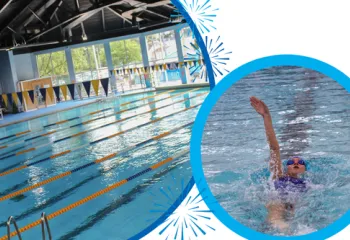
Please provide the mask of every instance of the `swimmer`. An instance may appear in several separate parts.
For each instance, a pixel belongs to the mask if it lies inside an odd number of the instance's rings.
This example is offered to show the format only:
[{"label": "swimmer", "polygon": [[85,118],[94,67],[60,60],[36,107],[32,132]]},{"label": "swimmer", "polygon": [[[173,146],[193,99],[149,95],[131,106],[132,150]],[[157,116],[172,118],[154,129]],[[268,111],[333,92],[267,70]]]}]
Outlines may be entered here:
[{"label": "swimmer", "polygon": [[279,199],[272,201],[267,204],[268,215],[267,220],[273,227],[285,232],[289,229],[289,225],[287,222],[287,215],[294,215],[294,204],[288,200],[288,194],[298,194],[306,190],[306,182],[299,176],[306,172],[306,162],[300,157],[291,157],[287,162],[287,169],[286,173],[283,172],[282,161],[281,161],[279,144],[272,124],[272,118],[269,110],[266,104],[256,97],[250,97],[251,106],[263,117],[266,135],[270,150],[270,156],[269,167],[275,187],[279,195]]}]

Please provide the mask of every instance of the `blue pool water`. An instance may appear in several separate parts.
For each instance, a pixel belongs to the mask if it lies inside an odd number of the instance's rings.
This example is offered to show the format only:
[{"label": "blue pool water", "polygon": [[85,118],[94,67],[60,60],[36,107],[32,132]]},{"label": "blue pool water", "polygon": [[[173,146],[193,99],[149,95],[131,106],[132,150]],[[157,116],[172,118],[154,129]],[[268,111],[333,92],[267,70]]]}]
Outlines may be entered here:
[{"label": "blue pool water", "polygon": [[[297,67],[277,67],[263,70],[247,76],[232,86],[220,99],[210,114],[203,134],[202,149],[202,157],[204,172],[211,190],[218,201],[225,210],[238,221],[254,230],[277,235],[302,235],[324,228],[338,219],[350,209],[350,152],[349,148],[350,132],[350,94],[335,81],[319,73]],[[265,223],[267,212],[265,206],[268,202],[270,191],[268,187],[269,179],[268,163],[269,159],[269,148],[267,142],[262,118],[251,108],[249,100],[249,96],[255,96],[262,99],[270,109],[276,134],[281,148],[282,159],[297,155],[303,156],[309,163],[308,170],[305,177],[309,182],[310,190],[297,202],[295,216],[289,222],[292,231],[288,233],[279,232],[268,227]]]},{"label": "blue pool water", "polygon": [[[99,197],[50,220],[49,222],[54,239],[126,239],[141,231],[163,214],[159,212],[150,212],[154,208],[155,201],[163,201],[165,206],[173,203],[163,195],[162,189],[174,200],[180,195],[182,181],[187,183],[191,176],[191,170],[187,154],[171,163],[167,164]],[[167,105],[169,106],[153,112],[137,116],[125,121],[105,127],[101,127],[84,135],[49,145],[25,154],[0,160],[0,172],[30,163],[61,152],[147,122],[158,117],[162,117],[200,103],[205,99],[206,94],[195,98],[192,97],[208,92],[207,87],[187,93],[190,89],[179,90],[125,106],[119,104],[150,96],[155,93],[148,93],[108,100],[102,103],[98,103],[43,117],[4,128],[0,128],[0,137],[2,137],[30,129],[32,133],[19,137],[0,141],[1,146],[42,134],[48,131],[57,130],[100,116],[106,116],[114,112],[142,105],[155,100],[161,100],[155,103],[116,115],[104,118],[82,126],[60,131],[54,134],[1,150],[0,156],[37,146],[86,130],[156,108]],[[10,215],[14,216],[20,228],[39,219],[42,212],[48,214],[52,213],[100,190],[114,183],[127,178],[151,166],[188,148],[190,139],[191,125],[161,139],[156,142],[152,142],[115,157],[100,164],[94,165],[77,172],[4,201],[0,201],[0,237],[6,235],[6,227],[5,222]],[[130,146],[193,121],[199,108],[194,108],[163,119],[156,123],[146,125],[118,136],[56,158],[38,164],[5,176],[0,176],[0,197],[1,197],[103,157],[112,153],[120,151]],[[43,131],[43,126],[112,106],[113,110],[47,128]],[[23,233],[23,239],[41,239],[41,227],[37,226]],[[171,104],[177,100],[192,98],[180,103]],[[163,100],[161,99],[179,94],[179,96]]]}]

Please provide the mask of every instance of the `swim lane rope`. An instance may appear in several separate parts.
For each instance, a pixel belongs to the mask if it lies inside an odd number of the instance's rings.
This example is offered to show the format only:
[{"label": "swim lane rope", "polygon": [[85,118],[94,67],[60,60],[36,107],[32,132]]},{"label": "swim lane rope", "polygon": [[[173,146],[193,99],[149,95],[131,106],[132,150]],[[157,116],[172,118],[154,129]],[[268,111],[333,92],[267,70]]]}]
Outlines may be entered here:
[{"label": "swim lane rope", "polygon": [[[116,114],[120,114],[119,112],[101,117],[83,122],[81,123],[70,126],[57,130],[56,130],[43,134],[19,141],[15,142],[2,146],[0,146],[0,149],[4,149],[10,147],[36,139],[43,137],[65,130],[79,126],[91,123],[91,122],[112,116]],[[143,114],[152,112],[172,105],[177,103],[186,101],[186,99],[185,100],[181,100],[176,102],[153,109],[151,111],[147,111],[143,113],[137,114],[130,117],[124,118],[123,121]],[[113,122],[112,122],[105,125],[101,125],[95,128],[85,131],[87,132],[106,126],[120,122],[122,121],[118,120]],[[172,98],[178,97],[179,96],[196,90],[194,89],[189,91],[188,91],[172,96]],[[10,157],[15,156],[21,154],[15,153],[14,154],[8,155],[5,156],[0,158],[0,160]],[[69,135],[68,137],[55,141],[62,141],[71,138]],[[156,103],[158,101],[154,101],[148,104]],[[145,107],[143,106],[139,107],[134,108],[138,108]],[[189,98],[186,98],[188,99],[195,98],[193,97]],[[129,109],[126,111],[132,110],[134,109]],[[81,135],[85,133],[80,134]],[[157,100],[160,101],[162,100]],[[54,143],[56,142],[51,142]],[[20,149],[23,147],[19,148]]]},{"label": "swim lane rope", "polygon": [[[46,133],[36,136],[23,140],[15,142],[2,146],[0,146],[0,150],[3,149],[25,142],[50,135],[58,132],[72,128],[79,126],[88,124],[95,121],[105,118],[123,113],[139,108],[158,102],[171,98],[174,98],[179,96],[193,91],[198,90],[198,87],[197,89],[193,89],[189,91],[184,92],[171,96],[154,101],[150,102],[146,104],[126,109],[107,115],[105,115],[101,117],[94,118],[80,123],[63,128],[58,128],[60,129],[50,131]],[[43,130],[39,130],[38,132],[42,131]],[[34,133],[36,132],[32,132],[30,133]]]},{"label": "swim lane rope", "polygon": [[[79,116],[77,117],[65,120],[60,121],[58,122],[43,126],[45,128],[53,126],[58,125],[69,122],[69,121],[76,120],[87,116]],[[163,93],[156,95],[151,96],[151,97],[149,96],[141,100],[149,99],[149,98],[165,94],[165,93],[169,93],[175,91],[173,90],[171,91],[163,92]],[[97,112],[93,112],[94,114],[99,113],[99,111],[95,111]],[[172,96],[168,96],[170,97],[164,98],[165,99],[169,98]],[[128,102],[127,105],[132,103]],[[149,103],[145,104],[143,105],[149,105],[147,104]],[[130,109],[129,107],[128,111]],[[111,107],[110,109],[112,109]]]},{"label": "swim lane rope", "polygon": [[3,201],[14,197],[42,186],[60,179],[79,171],[86,168],[103,162],[123,154],[127,152],[155,141],[157,141],[169,135],[192,125],[193,125],[193,121],[184,125],[178,127],[166,132],[164,132],[156,136],[143,141],[123,149],[121,151],[112,153],[101,158],[73,169],[57,175],[37,183],[1,197],[0,196],[0,201]]},{"label": "swim lane rope", "polygon": [[[51,124],[49,125],[57,125],[63,123],[81,118],[82,118],[100,113],[110,110],[114,110],[113,109],[112,107],[108,108],[107,108],[92,112],[88,113],[88,114],[64,120]],[[176,90],[172,90],[164,92],[158,94],[146,97],[141,99],[128,102],[123,104],[123,106],[140,101],[148,99],[153,97],[158,96],[175,91]],[[21,132],[4,137],[0,138],[0,141],[3,140],[13,137],[18,137],[28,133],[34,133],[30,130],[26,130],[26,131]],[[2,149],[1,146],[0,149]]]},{"label": "swim lane rope", "polygon": [[2,177],[19,171],[25,169],[29,167],[46,161],[51,160],[64,155],[91,145],[93,145],[106,140],[119,136],[125,133],[136,129],[147,125],[155,123],[161,120],[175,115],[179,113],[184,112],[197,107],[201,105],[202,103],[189,107],[185,108],[179,111],[177,111],[165,116],[157,118],[151,121],[133,127],[126,130],[122,131],[116,133],[102,138],[86,144],[84,144],[75,148],[70,149],[57,154],[52,155],[48,157],[44,158],[28,164],[23,165],[19,167],[8,170],[0,173],[0,177]]},{"label": "swim lane rope", "polygon": [[[153,165],[148,168],[133,175],[123,180],[119,181],[84,198],[67,206],[48,215],[47,214],[47,219],[50,220],[81,205],[94,199],[119,187],[126,184],[128,182],[137,178],[162,166],[170,162],[178,159],[184,156],[189,154],[189,149],[186,149],[175,155]],[[19,229],[19,232],[22,233],[41,224],[41,218]],[[10,234],[10,237],[13,237],[17,235],[16,230]],[[7,236],[2,236],[0,240],[8,240]]]},{"label": "swim lane rope", "polygon": [[193,99],[204,95],[208,93],[203,93],[192,97],[184,99],[178,101],[168,105],[169,106],[164,106],[157,108],[138,114],[121,119],[102,125],[75,134],[59,139],[40,145],[34,148],[34,147],[17,152],[1,157],[0,156],[0,160],[3,160],[12,157],[20,155],[37,150],[43,147],[66,140],[81,136],[97,129],[108,126],[125,121],[135,117],[141,115],[153,112],[158,110],[175,104],[178,103],[184,102],[190,99]]}]

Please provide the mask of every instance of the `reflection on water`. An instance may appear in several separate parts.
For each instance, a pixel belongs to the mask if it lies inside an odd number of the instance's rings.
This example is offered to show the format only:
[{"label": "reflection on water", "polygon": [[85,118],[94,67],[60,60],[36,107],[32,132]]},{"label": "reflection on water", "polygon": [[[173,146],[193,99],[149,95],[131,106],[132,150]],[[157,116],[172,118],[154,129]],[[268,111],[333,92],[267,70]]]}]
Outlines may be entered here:
[{"label": "reflection on water", "polygon": [[213,109],[208,119],[203,136],[202,147],[202,158],[204,171],[211,190],[221,205],[236,219],[245,225],[256,230],[272,234],[280,234],[264,224],[267,214],[265,206],[268,201],[268,181],[269,173],[267,169],[269,157],[269,152],[262,118],[250,107],[249,96],[255,96],[260,98],[269,106],[275,130],[281,149],[282,160],[294,155],[300,155],[308,161],[308,171],[305,176],[310,182],[310,189],[305,196],[297,203],[295,216],[290,223],[292,231],[290,235],[302,235],[325,227],[336,220],[350,208],[350,152],[348,146],[350,135],[350,94],[336,82],[320,73],[305,69],[294,67],[275,67],[253,73],[235,84],[224,94]]}]

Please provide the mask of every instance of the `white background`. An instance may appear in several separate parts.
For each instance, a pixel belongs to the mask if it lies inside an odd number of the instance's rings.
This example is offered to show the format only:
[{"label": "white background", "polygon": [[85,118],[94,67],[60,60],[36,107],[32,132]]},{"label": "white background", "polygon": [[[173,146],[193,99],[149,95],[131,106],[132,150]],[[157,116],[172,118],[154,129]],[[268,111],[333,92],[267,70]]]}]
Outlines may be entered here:
[{"label": "white background", "polygon": [[[341,71],[350,76],[350,1],[340,0],[282,0],[211,0],[210,4],[219,9],[214,22],[217,30],[204,34],[215,39],[220,35],[226,49],[233,51],[226,68],[231,71],[244,64],[258,58],[279,54],[294,54],[312,57],[332,65]],[[210,225],[215,227],[217,231],[208,231],[206,235],[202,235],[197,239],[243,239],[228,229],[216,219],[212,219]],[[346,229],[329,239],[334,240],[350,239],[350,225]],[[162,226],[143,239],[166,239],[158,234]],[[189,195],[195,196],[198,191],[195,187]],[[191,4],[193,0],[182,0]],[[193,238],[193,236],[189,235],[186,239]],[[207,207],[203,204],[202,209]],[[204,2],[207,0],[199,0]]]}]

